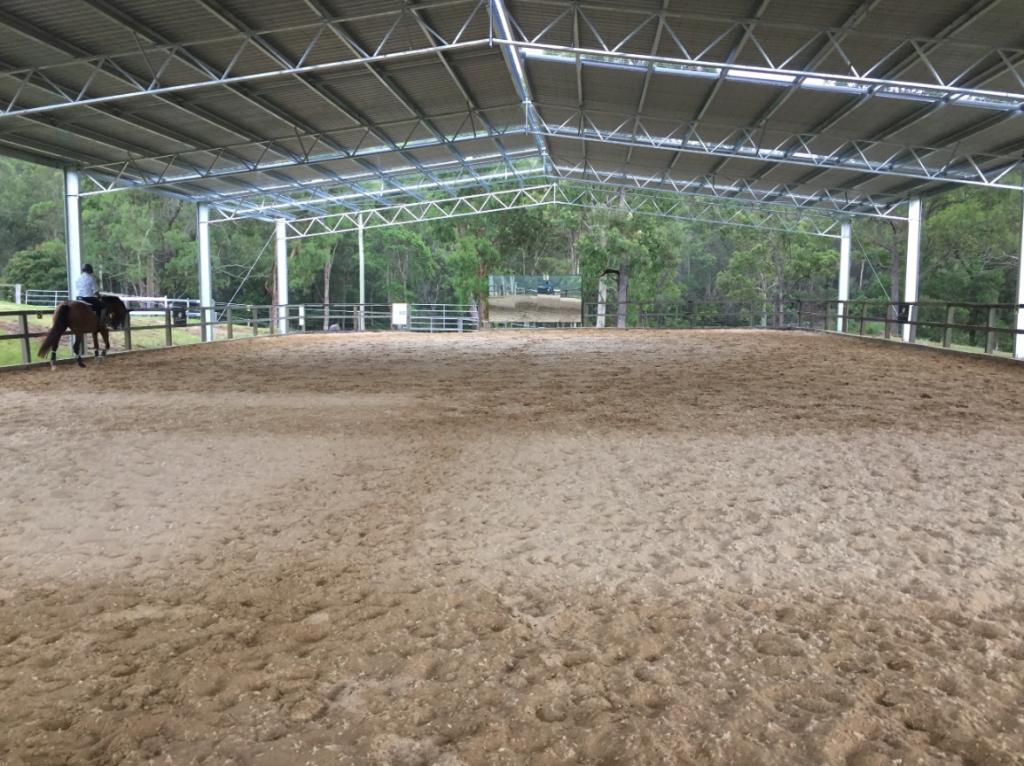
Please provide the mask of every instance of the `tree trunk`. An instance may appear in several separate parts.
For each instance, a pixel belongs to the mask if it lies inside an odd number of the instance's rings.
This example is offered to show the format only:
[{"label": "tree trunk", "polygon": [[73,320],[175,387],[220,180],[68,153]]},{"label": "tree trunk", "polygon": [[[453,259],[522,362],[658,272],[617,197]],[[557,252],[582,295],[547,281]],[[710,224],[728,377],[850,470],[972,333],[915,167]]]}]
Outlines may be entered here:
[{"label": "tree trunk", "polygon": [[330,325],[329,312],[328,308],[330,303],[330,282],[335,250],[333,246],[323,268],[323,302],[325,309],[323,313],[323,330],[327,331]]},{"label": "tree trunk", "polygon": [[158,291],[156,271],[156,254],[152,251],[148,253],[145,293],[150,296],[156,296]]},{"label": "tree trunk", "polygon": [[898,304],[900,300],[900,267],[898,243],[897,238],[898,234],[895,223],[890,221],[893,238],[890,247],[890,266],[889,270],[890,278],[889,298],[890,304],[887,314],[891,321],[886,324],[885,337],[890,337],[892,330],[892,322],[898,319]]},{"label": "tree trunk", "polygon": [[617,327],[625,329],[627,325],[628,297],[628,263],[622,262],[619,267],[618,289],[617,296]]},{"label": "tree trunk", "polygon": [[478,293],[477,298],[480,328],[485,329],[489,329],[490,325],[489,318],[489,288],[486,282],[488,269],[480,262],[477,273],[484,286]]}]

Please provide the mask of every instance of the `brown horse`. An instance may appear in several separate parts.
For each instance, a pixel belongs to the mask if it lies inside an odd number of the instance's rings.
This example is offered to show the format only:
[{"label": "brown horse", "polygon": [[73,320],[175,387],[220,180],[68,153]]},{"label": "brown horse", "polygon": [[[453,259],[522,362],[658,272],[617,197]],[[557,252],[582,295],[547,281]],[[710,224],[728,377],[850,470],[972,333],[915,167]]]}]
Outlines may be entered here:
[{"label": "brown horse", "polygon": [[[75,337],[73,349],[79,366],[84,367],[82,357],[85,347],[85,333],[92,333],[95,357],[99,363],[110,348],[108,331],[122,328],[128,316],[128,309],[119,297],[103,294],[99,299],[103,305],[102,320],[97,314],[91,305],[82,301],[66,301],[58,305],[54,313],[52,326],[38,352],[38,356],[43,359],[49,351],[51,368],[55,368],[57,348],[65,331],[69,328]],[[97,334],[101,334],[105,345],[101,356],[98,344]]]}]

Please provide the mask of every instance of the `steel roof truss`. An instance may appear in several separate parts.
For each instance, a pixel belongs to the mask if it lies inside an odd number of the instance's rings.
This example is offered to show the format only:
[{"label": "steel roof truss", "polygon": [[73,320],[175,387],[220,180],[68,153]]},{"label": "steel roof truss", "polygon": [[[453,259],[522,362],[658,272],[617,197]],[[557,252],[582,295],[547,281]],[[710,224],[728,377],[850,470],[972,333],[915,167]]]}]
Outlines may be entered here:
[{"label": "steel roof truss", "polygon": [[720,225],[743,226],[838,239],[839,220],[795,210],[787,211],[713,200],[684,201],[667,194],[639,194],[622,197],[617,190],[551,183],[437,200],[409,203],[358,211],[345,211],[323,216],[313,216],[287,221],[288,239],[338,234],[362,228],[379,228],[556,204],[588,208],[606,209],[619,213],[649,215],[677,220],[696,221]]}]

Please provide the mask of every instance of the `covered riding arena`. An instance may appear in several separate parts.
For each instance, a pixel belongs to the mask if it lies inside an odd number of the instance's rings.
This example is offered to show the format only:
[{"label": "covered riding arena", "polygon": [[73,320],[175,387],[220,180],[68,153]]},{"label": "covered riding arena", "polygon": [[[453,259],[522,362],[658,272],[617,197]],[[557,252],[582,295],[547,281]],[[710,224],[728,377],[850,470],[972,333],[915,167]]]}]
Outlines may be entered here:
[{"label": "covered riding arena", "polygon": [[[682,764],[698,766],[1020,766],[1024,752],[1024,472],[1024,378],[1018,361],[913,346],[921,254],[922,198],[963,183],[1020,193],[1024,59],[1017,7],[1007,0],[622,1],[504,0],[182,0],[0,2],[0,153],[64,167],[69,278],[81,266],[80,203],[89,196],[144,188],[196,202],[197,274],[208,341],[220,312],[212,291],[209,230],[244,217],[265,220],[277,239],[277,335],[118,354],[100,367],[4,370],[0,383],[0,764],[224,764],[269,765]],[[548,204],[624,208],[624,212],[775,228],[834,239],[841,263],[828,332],[753,330],[542,330],[433,334],[402,332],[289,333],[288,240]],[[908,240],[896,339],[848,338],[850,246],[863,219],[889,220]],[[1024,358],[1024,295],[1015,307],[1014,356]]]}]

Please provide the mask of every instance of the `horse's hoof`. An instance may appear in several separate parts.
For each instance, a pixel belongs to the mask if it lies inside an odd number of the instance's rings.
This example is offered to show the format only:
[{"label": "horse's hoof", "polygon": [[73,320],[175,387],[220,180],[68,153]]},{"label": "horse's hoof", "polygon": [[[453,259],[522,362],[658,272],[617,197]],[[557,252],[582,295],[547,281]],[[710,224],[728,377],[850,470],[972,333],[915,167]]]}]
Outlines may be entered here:
[{"label": "horse's hoof", "polygon": [[56,371],[56,366],[55,364],[51,362],[50,365],[51,372],[52,371]]},{"label": "horse's hoof", "polygon": [[79,360],[78,359],[77,363],[80,368],[85,368],[86,366],[83,361]]}]

